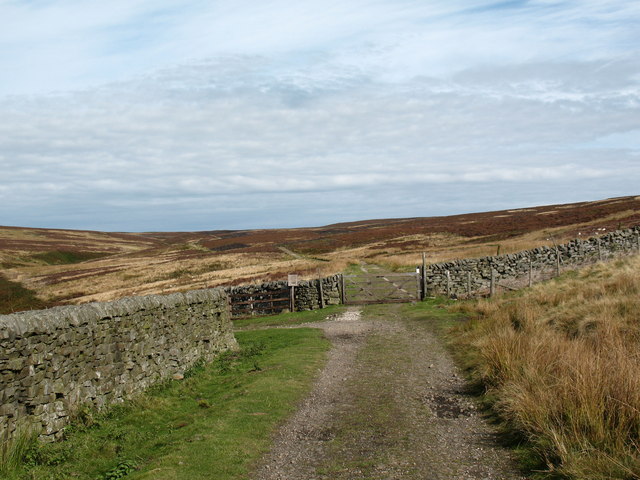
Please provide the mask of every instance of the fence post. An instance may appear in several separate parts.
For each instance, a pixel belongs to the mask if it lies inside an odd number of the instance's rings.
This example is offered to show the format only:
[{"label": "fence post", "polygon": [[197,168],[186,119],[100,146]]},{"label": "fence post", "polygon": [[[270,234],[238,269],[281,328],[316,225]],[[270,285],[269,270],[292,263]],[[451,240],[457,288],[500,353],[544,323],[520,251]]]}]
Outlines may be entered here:
[{"label": "fence post", "polygon": [[421,280],[421,301],[423,301],[426,297],[426,254],[424,251],[422,254],[422,259]]},{"label": "fence post", "polygon": [[533,271],[533,261],[531,257],[529,257],[529,273],[528,271],[529,277],[529,287],[532,287],[533,283],[532,273]]},{"label": "fence post", "polygon": [[640,253],[640,233],[638,233],[636,234],[636,238],[637,248]]},{"label": "fence post", "polygon": [[471,296],[471,271],[467,271],[467,293],[470,298]]},{"label": "fence post", "polygon": [[326,306],[324,304],[324,300],[323,285],[322,278],[318,278],[319,296],[320,309],[322,309]]},{"label": "fence post", "polygon": [[447,284],[446,289],[447,287],[447,297],[450,298],[451,296],[451,282],[450,271],[447,270],[446,272]]},{"label": "fence post", "polygon": [[491,274],[490,293],[490,297],[492,297],[495,295],[496,287],[496,273],[494,269],[492,267]]},{"label": "fence post", "polygon": [[560,276],[560,255],[558,247],[556,245],[555,249],[556,255],[556,277]]},{"label": "fence post", "polygon": [[341,302],[342,304],[346,304],[345,284],[344,274],[341,274],[340,277],[340,288]]},{"label": "fence post", "polygon": [[291,312],[295,312],[295,286],[291,286],[290,289],[290,310]]},{"label": "fence post", "polygon": [[597,237],[597,241],[598,255],[600,261],[602,261],[602,257],[601,242],[599,237]]}]

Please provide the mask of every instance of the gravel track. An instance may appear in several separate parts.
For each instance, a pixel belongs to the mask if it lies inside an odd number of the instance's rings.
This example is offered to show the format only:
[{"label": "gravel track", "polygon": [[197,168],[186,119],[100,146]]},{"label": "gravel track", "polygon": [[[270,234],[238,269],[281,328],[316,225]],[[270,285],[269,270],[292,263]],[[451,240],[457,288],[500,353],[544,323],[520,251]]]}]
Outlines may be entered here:
[{"label": "gravel track", "polygon": [[259,464],[253,476],[257,480],[365,479],[496,480],[520,480],[525,478],[514,468],[509,452],[498,446],[495,432],[477,412],[473,402],[464,392],[465,382],[429,322],[402,319],[398,304],[375,308],[377,313],[363,314],[360,309],[352,308],[329,321],[303,325],[322,329],[332,345],[326,365],[319,374],[314,388],[295,413],[277,432],[272,448]]}]

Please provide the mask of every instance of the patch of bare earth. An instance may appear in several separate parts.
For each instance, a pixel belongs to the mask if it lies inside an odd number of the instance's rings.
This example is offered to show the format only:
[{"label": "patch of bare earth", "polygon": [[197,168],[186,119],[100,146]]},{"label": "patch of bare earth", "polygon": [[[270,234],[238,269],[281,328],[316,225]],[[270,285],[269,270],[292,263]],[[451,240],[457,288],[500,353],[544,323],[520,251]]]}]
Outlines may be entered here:
[{"label": "patch of bare earth", "polygon": [[473,402],[464,392],[465,385],[455,365],[428,322],[403,319],[398,313],[401,306],[375,306],[364,313],[355,308],[330,321],[309,325],[322,329],[333,344],[326,366],[319,375],[315,388],[293,416],[281,428],[275,438],[272,450],[265,456],[253,475],[256,480],[366,479],[492,479],[523,479],[514,466],[509,452],[498,445],[496,434],[476,410]]}]

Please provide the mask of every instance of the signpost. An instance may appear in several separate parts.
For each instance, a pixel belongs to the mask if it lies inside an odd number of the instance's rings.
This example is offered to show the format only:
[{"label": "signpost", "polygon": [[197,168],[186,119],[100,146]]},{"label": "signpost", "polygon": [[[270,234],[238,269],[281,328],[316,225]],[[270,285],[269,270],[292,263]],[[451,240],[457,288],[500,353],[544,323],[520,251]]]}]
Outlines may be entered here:
[{"label": "signpost", "polygon": [[299,283],[299,279],[297,274],[288,274],[288,285],[290,288],[290,311],[293,312],[295,311],[295,288]]}]

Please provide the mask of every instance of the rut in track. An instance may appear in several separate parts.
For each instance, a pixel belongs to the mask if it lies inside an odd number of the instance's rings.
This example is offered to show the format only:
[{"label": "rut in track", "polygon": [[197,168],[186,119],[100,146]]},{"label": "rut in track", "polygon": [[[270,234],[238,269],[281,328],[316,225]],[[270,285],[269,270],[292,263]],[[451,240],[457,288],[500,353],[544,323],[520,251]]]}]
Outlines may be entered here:
[{"label": "rut in track", "polygon": [[499,446],[494,431],[477,412],[472,401],[464,392],[464,382],[429,321],[402,318],[400,305],[367,307],[364,313],[354,307],[333,320],[308,325],[323,329],[333,348],[312,392],[276,435],[272,449],[262,460],[253,477],[257,480],[368,479],[431,479],[436,480],[471,479],[512,480],[525,478],[514,468],[509,452]]}]

